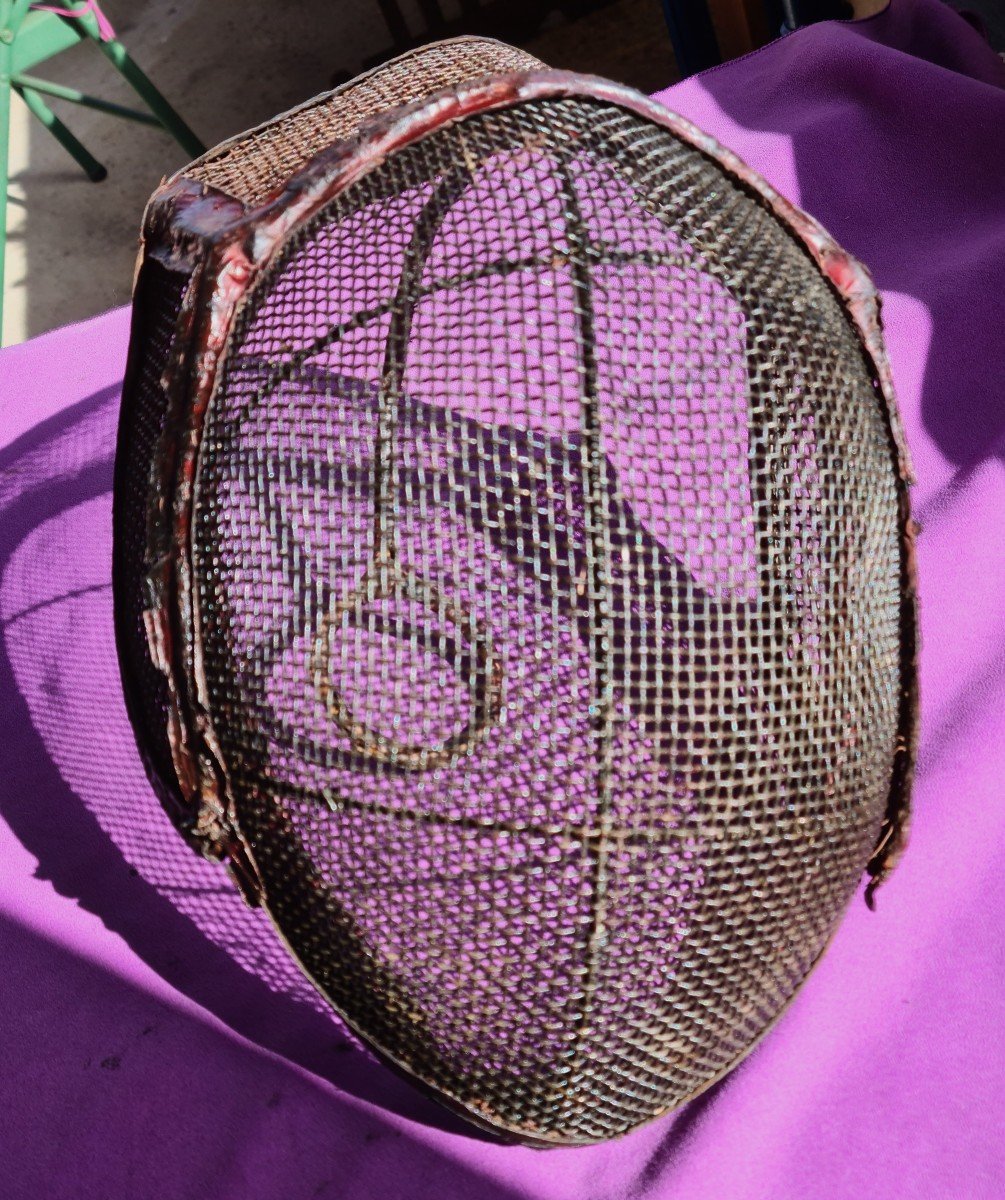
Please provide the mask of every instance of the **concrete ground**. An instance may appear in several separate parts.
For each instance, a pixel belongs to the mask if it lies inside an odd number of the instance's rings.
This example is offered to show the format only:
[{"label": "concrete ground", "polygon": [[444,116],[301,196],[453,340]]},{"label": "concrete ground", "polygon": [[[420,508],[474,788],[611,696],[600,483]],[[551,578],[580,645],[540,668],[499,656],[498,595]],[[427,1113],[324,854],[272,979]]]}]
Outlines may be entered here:
[{"label": "concrete ground", "polygon": [[[437,0],[251,0],[102,0],[103,7],[135,58],[208,146],[261,122],[403,49],[403,37],[421,40],[464,32],[484,32],[527,48],[550,65],[602,74],[651,92],[678,78],[659,0]],[[162,176],[185,164],[186,156],[163,132],[69,105],[53,104],[78,136],[110,170],[106,181],[93,185],[15,97],[13,111],[7,275],[4,302],[3,345],[129,301],[137,233],[145,201]],[[94,45],[81,45],[44,65],[39,74],[121,103],[132,103],[130,91]],[[960,6],[980,10],[991,28],[992,42],[1005,40],[1002,0],[960,0]],[[439,8],[447,18],[447,28],[432,31],[421,15]],[[885,0],[852,0],[858,16],[882,9]]]},{"label": "concrete ground", "polygon": [[[258,0],[103,0],[103,7],[130,53],[209,146],[327,89],[398,50],[381,8],[400,11],[411,37],[429,41],[430,32],[420,16],[422,0],[295,0],[284,5]],[[104,182],[93,184],[15,97],[13,102],[12,173],[3,344],[8,344],[129,301],[138,229],[146,200],[161,178],[184,164],[187,156],[167,135],[155,129],[54,102],[67,124],[110,172]],[[659,0],[624,0],[587,4],[482,0],[475,17],[451,22],[443,33],[485,32],[528,48],[551,65],[607,75],[648,91],[667,86],[677,74]],[[133,104],[129,89],[94,46],[83,44],[39,67],[38,74],[121,103]],[[459,13],[459,0],[442,0],[440,7],[447,17]]]}]

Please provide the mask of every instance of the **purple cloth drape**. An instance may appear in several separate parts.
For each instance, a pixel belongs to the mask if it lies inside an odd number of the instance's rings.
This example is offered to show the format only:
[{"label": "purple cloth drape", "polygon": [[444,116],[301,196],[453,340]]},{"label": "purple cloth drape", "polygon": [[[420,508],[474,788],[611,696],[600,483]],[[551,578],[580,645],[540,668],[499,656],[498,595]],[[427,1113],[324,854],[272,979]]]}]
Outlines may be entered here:
[{"label": "purple cloth drape", "polygon": [[172,831],[144,780],[119,692],[110,618],[110,487],[118,393],[127,337],[127,311],[116,311],[0,353],[0,1055],[0,1196],[245,1200],[412,1197],[559,1200],[804,1200],[808,1197],[988,1198],[1005,1196],[1005,437],[1005,146],[1005,67],[970,25],[936,0],[895,0],[883,14],[859,23],[816,25],[662,93],[661,100],[728,144],[867,263],[883,293],[890,356],[918,475],[923,714],[913,845],[871,914],[856,900],[819,968],[777,1027],[737,1072],[679,1113],[608,1146],[547,1153],[495,1145],[469,1134],[360,1051],[322,1009],[256,915],[245,909],[219,870],[194,858]]}]

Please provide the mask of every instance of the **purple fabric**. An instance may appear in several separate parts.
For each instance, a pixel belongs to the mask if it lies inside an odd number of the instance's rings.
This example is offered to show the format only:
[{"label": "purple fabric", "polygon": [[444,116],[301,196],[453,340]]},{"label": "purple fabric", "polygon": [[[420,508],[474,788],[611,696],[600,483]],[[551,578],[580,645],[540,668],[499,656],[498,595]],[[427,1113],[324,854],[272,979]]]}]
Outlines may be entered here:
[{"label": "purple fabric", "polygon": [[0,1192],[7,1197],[240,1198],[374,1197],[715,1200],[858,1197],[999,1197],[1005,1194],[1005,870],[1005,599],[1005,428],[1002,281],[1005,277],[1005,67],[968,23],[935,0],[895,0],[886,12],[862,23],[817,25],[667,91],[661,98],[741,154],[870,266],[883,293],[890,355],[916,464],[922,630],[923,725],[913,846],[871,914],[856,900],[819,968],[774,1031],[738,1071],[679,1113],[606,1147],[546,1152],[499,1146],[471,1134],[372,1061],[344,1035],[216,868],[195,859],[168,826],[143,777],[123,710],[114,658],[109,575],[111,463],[128,313],[120,310],[0,353],[0,1012]]}]

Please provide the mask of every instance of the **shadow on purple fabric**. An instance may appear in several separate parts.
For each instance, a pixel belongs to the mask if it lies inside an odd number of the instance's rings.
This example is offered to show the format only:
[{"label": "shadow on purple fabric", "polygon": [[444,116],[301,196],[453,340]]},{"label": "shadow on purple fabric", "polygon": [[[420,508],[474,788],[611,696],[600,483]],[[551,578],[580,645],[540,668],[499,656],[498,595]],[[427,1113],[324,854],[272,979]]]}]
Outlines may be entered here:
[{"label": "shadow on purple fabric", "polygon": [[[0,742],[0,812],[24,847],[39,861],[36,876],[95,916],[159,976],[241,1036],[298,1064],[342,1090],[385,1110],[441,1130],[493,1141],[374,1063],[292,967],[262,914],[245,908],[219,867],[196,858],[169,824],[142,775],[124,714],[116,721],[94,701],[114,696],[119,709],[107,561],[96,530],[107,529],[119,391],[114,385],[94,393],[29,430],[0,454],[0,577],[18,596],[13,614],[5,612],[0,651],[0,708],[6,715],[5,736]],[[660,1170],[729,1083],[728,1077],[672,1118],[660,1143]],[[112,1117],[129,1142],[142,1141],[149,1115],[127,1090]],[[101,985],[90,965],[61,952],[58,971],[86,992]],[[45,532],[62,525],[59,579],[37,573],[46,559]],[[339,1122],[363,1121],[365,1141],[402,1133],[338,1106]],[[32,954],[22,931],[5,920],[2,941],[9,953]],[[479,1196],[507,1198],[508,1190],[482,1182]],[[76,663],[68,670],[67,634],[77,637]],[[81,538],[72,537],[75,513],[84,513]],[[101,1060],[102,1069],[119,1069],[117,1053]],[[88,727],[87,710],[101,713],[98,722]]]},{"label": "shadow on purple fabric", "polygon": [[[941,0],[893,0],[884,11],[864,21],[813,25],[737,62],[701,75],[701,88],[745,129],[783,133],[790,140],[802,207],[818,219],[839,243],[867,265],[879,289],[915,296],[930,312],[933,332],[923,383],[922,420],[946,459],[966,470],[995,453],[1005,420],[996,383],[1005,377],[1005,339],[990,340],[975,354],[965,331],[967,311],[979,330],[982,306],[1001,302],[998,246],[1005,240],[1001,203],[1005,190],[1005,155],[988,152],[990,131],[1005,128],[1005,66],[973,26]],[[985,201],[954,214],[953,202],[962,195]],[[832,102],[841,97],[839,120]],[[735,86],[741,70],[747,86]]]},{"label": "shadow on purple fabric", "polygon": [[[0,710],[6,714],[5,736],[0,743],[0,774],[5,779],[0,811],[24,846],[39,859],[38,876],[97,916],[165,980],[241,1034],[293,1060],[347,1092],[434,1127],[484,1136],[374,1064],[294,970],[286,971],[285,953],[260,915],[233,904],[233,887],[219,868],[195,858],[151,800],[150,789],[127,768],[135,754],[126,722],[103,722],[96,739],[79,745],[80,753],[124,766],[121,776],[110,770],[73,789],[67,781],[66,752],[82,731],[55,718],[116,690],[118,669],[111,640],[81,650],[74,672],[52,672],[47,648],[62,642],[63,625],[46,624],[46,613],[71,602],[88,609],[71,623],[110,629],[110,587],[107,581],[66,586],[94,563],[93,545],[83,540],[81,562],[66,562],[58,595],[20,605],[0,644]],[[112,385],[33,428],[0,455],[0,476],[15,486],[0,498],[0,579],[31,535],[93,501],[108,507],[112,481],[111,432],[117,419],[120,389]],[[60,705],[46,704],[60,690]]]}]

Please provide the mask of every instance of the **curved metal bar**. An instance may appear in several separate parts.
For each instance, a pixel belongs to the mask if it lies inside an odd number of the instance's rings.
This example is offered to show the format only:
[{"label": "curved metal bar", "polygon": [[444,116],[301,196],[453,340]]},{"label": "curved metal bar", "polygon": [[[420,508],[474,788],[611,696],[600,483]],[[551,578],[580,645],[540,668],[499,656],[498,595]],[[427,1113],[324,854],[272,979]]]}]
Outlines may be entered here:
[{"label": "curved metal bar", "polygon": [[[412,770],[427,770],[446,763],[483,738],[502,710],[503,662],[493,650],[489,627],[468,611],[444,601],[435,587],[413,570],[400,564],[397,551],[395,509],[398,483],[397,426],[411,327],[416,307],[423,296],[422,273],[439,229],[454,203],[472,183],[473,173],[467,164],[444,175],[431,192],[414,226],[392,305],[378,396],[377,432],[374,453],[374,497],[373,560],[357,586],[320,623],[311,660],[315,689],[332,719],[345,734],[354,752],[389,765]],[[331,631],[378,602],[392,599],[407,600],[435,613],[442,623],[460,635],[470,647],[474,670],[469,682],[472,704],[470,718],[461,730],[437,746],[419,746],[398,740],[367,725],[331,681]]]},{"label": "curved metal bar", "polygon": [[611,826],[611,775],[613,748],[614,687],[614,631],[609,558],[608,461],[604,452],[598,387],[593,278],[587,251],[589,236],[570,169],[569,156],[558,157],[556,164],[565,209],[563,217],[569,248],[569,265],[574,294],[581,360],[580,405],[585,528],[584,547],[586,560],[588,625],[591,654],[591,719],[596,745],[597,837],[590,847],[592,867],[590,873],[591,903],[586,938],[582,1005],[576,1023],[576,1039],[572,1067],[579,1062],[594,1003],[598,963],[605,932],[605,915],[608,887],[608,861]]},{"label": "curved metal bar", "polygon": [[[432,585],[412,571],[395,567],[386,591],[382,585],[383,572],[376,578],[368,574],[360,585],[321,622],[311,663],[316,689],[331,718],[342,729],[356,752],[399,768],[425,770],[448,763],[459,753],[482,739],[501,710],[502,669],[500,661],[492,655],[487,628],[469,612],[445,601]],[[363,623],[364,610],[384,599],[405,598],[436,614],[441,625],[455,637],[438,636],[425,629],[411,633],[411,624],[401,621],[390,622],[385,632],[394,636],[406,635],[408,640],[441,655],[463,680],[467,676],[471,700],[471,715],[463,727],[437,746],[425,746],[400,740],[372,728],[356,716],[344,696],[330,681],[331,635],[340,628]],[[470,649],[467,653],[442,654],[448,642],[457,648],[459,642]]]}]

